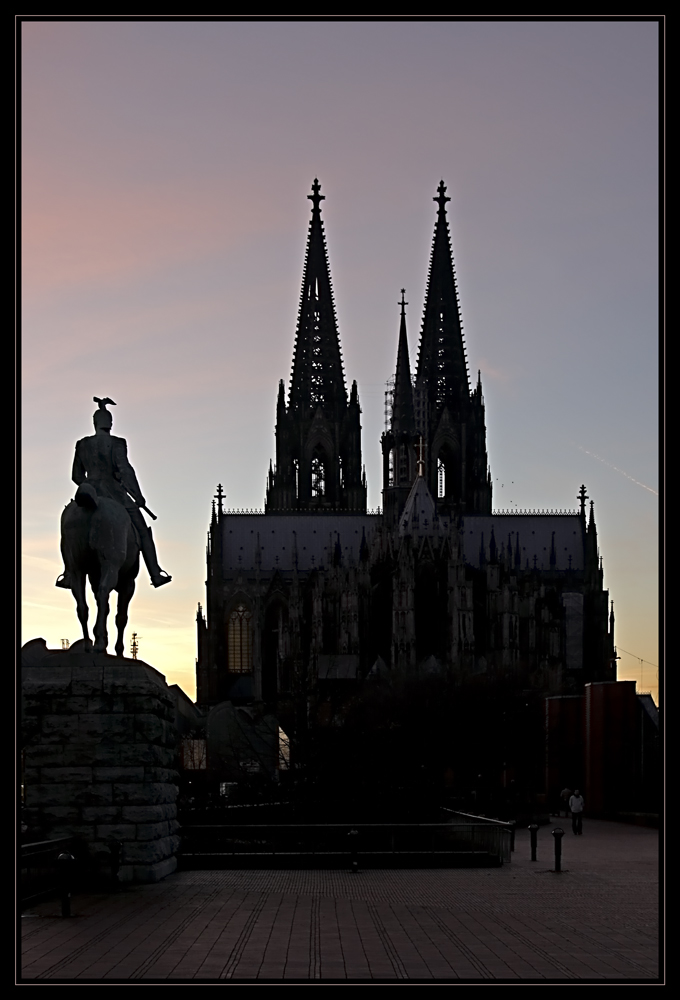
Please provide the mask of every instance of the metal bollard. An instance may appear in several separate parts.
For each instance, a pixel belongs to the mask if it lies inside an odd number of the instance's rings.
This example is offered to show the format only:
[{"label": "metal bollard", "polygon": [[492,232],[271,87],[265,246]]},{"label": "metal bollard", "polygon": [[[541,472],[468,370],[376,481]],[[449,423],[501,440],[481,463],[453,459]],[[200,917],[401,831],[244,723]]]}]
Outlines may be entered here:
[{"label": "metal bollard", "polygon": [[554,872],[561,872],[561,842],[564,835],[564,830],[561,828],[556,828],[551,832],[554,838],[555,854],[555,865]]},{"label": "metal bollard", "polygon": [[350,873],[358,873],[358,841],[359,831],[356,829],[351,829],[348,834],[350,841],[350,852],[351,862]]},{"label": "metal bollard", "polygon": [[511,852],[515,852],[515,840],[516,826],[516,822],[514,819],[511,823],[511,839],[510,848]]},{"label": "metal bollard", "polygon": [[537,860],[537,833],[540,826],[536,823],[531,823],[528,827],[530,832],[531,852],[531,861],[534,862]]},{"label": "metal bollard", "polygon": [[73,884],[73,880],[75,864],[75,858],[69,853],[65,852],[59,854],[57,858],[57,870],[61,899],[61,913],[62,917],[71,917],[71,892]]}]

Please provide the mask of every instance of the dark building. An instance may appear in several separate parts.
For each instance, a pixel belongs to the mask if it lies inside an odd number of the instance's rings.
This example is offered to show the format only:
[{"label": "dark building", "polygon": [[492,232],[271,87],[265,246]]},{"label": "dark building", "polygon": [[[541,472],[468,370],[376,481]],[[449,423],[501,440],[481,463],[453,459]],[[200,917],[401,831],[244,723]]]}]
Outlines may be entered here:
[{"label": "dark building", "polygon": [[557,696],[545,698],[546,766],[545,786],[554,793],[565,787],[578,788],[584,793],[589,815],[607,815],[658,811],[660,800],[659,769],[659,713],[650,694],[636,694],[634,681],[586,684],[583,695]]},{"label": "dark building", "polygon": [[615,680],[614,619],[603,583],[593,505],[581,486],[577,510],[493,512],[481,375],[470,385],[447,218],[445,186],[440,184],[416,373],[411,375],[403,294],[395,374],[390,383],[388,422],[381,442],[383,461],[383,510],[366,510],[366,482],[362,464],[360,410],[356,380],[347,394],[320,203],[323,197],[315,180],[289,391],[280,382],[276,415],[276,465],[270,467],[264,513],[224,511],[218,486],[208,537],[206,609],[198,612],[197,699],[205,710],[227,700],[239,705],[263,700],[289,730],[314,721],[340,724],[345,702],[370,681],[440,677],[454,686],[503,682],[538,695],[581,695],[587,683]]}]

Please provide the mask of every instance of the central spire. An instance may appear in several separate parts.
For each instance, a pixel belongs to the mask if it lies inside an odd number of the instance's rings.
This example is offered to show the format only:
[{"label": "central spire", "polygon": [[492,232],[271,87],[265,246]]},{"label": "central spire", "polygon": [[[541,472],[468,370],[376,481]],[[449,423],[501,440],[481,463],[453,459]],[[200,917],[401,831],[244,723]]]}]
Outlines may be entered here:
[{"label": "central spire", "polygon": [[390,423],[381,440],[383,455],[383,506],[388,523],[395,524],[408,497],[411,486],[417,475],[417,467],[415,446],[417,439],[407,335],[405,289],[401,289],[400,313],[401,314]]},{"label": "central spire", "polygon": [[327,250],[320,204],[326,197],[320,193],[320,184],[315,177],[308,199],[312,201],[312,217],[310,221],[303,274],[301,296],[295,342],[289,401],[289,410],[305,415],[319,406],[328,414],[338,418],[347,406],[347,398]]},{"label": "central spire", "polygon": [[407,334],[405,308],[405,289],[402,289],[400,330],[399,334],[391,429],[396,438],[401,434],[413,435],[415,431],[415,422]]}]

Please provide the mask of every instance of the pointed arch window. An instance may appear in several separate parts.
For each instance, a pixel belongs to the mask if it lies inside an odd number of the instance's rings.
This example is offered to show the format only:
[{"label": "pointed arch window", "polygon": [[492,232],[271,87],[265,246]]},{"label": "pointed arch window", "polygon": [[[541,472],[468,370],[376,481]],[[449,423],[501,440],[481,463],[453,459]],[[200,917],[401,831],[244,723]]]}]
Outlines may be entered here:
[{"label": "pointed arch window", "polygon": [[458,449],[447,444],[440,450],[437,461],[437,490],[438,498],[457,503],[461,498],[461,476],[460,457]]},{"label": "pointed arch window", "polygon": [[244,604],[239,604],[229,615],[227,630],[228,636],[228,673],[247,674],[252,672],[252,614]]},{"label": "pointed arch window", "polygon": [[317,447],[314,452],[311,463],[311,494],[312,498],[320,501],[326,496],[327,490],[327,478],[326,457],[322,448]]},{"label": "pointed arch window", "polygon": [[399,482],[400,484],[408,481],[409,477],[408,466],[408,453],[406,444],[402,443],[399,450]]}]

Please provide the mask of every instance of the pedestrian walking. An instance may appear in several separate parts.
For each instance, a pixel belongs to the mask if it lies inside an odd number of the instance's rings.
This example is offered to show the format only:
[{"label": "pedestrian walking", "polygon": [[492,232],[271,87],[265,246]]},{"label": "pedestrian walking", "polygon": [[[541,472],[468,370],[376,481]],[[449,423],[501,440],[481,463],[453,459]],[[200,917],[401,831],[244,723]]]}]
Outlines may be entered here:
[{"label": "pedestrian walking", "polygon": [[[562,806],[565,810],[565,819],[569,814],[569,802],[572,795],[573,794],[571,788],[565,787],[560,794]],[[558,816],[561,815],[561,811],[558,812]]]},{"label": "pedestrian walking", "polygon": [[569,808],[572,814],[572,830],[575,835],[582,835],[582,815],[584,807],[584,800],[577,788],[569,800]]}]

